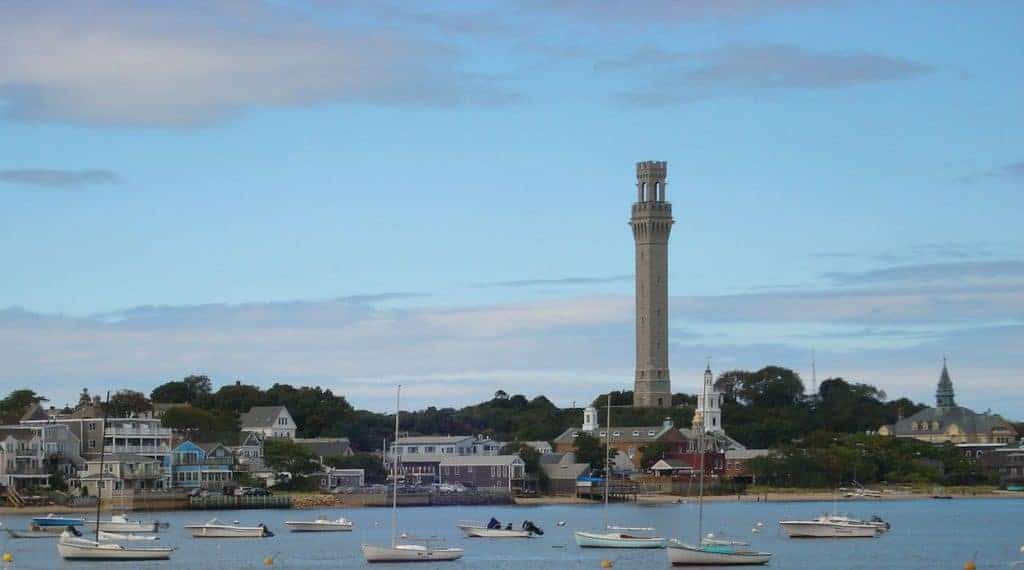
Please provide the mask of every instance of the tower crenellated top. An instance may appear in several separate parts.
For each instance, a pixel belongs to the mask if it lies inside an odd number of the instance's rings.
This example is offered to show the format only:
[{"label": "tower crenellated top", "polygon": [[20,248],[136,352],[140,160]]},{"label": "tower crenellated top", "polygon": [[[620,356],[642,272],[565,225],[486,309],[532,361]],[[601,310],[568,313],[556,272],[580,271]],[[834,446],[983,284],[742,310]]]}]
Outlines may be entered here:
[{"label": "tower crenellated top", "polygon": [[637,202],[666,202],[666,194],[667,162],[663,161],[644,161],[636,163],[637,189]]}]

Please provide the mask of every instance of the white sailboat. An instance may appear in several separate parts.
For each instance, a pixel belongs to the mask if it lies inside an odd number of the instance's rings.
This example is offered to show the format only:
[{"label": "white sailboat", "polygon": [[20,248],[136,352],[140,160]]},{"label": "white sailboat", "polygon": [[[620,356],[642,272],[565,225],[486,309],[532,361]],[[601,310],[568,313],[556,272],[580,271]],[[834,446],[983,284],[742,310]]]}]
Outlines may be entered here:
[{"label": "white sailboat", "polygon": [[[100,527],[97,523],[95,530],[95,540],[85,539],[75,525],[68,525],[60,536],[57,542],[58,553],[65,560],[128,560],[132,561],[155,560],[165,560],[170,558],[173,547],[138,546],[127,546],[112,542],[102,542]],[[104,473],[104,454],[105,431],[107,420],[106,412],[109,408],[109,393],[108,391],[103,424],[100,440],[101,444],[101,456],[99,473]],[[97,488],[97,503],[95,521],[100,521],[100,517],[103,489]],[[103,484],[102,476],[97,485]]]},{"label": "white sailboat", "polygon": [[[706,433],[702,425],[699,434],[698,449],[700,457],[699,496],[697,545],[691,545],[675,539],[670,542],[666,550],[669,561],[673,566],[704,566],[763,565],[770,561],[771,553],[750,550],[744,542],[716,539],[711,535],[705,537],[703,533],[703,501],[706,447],[705,449]],[[703,392],[703,401],[707,403],[707,381],[705,381]],[[707,375],[710,379],[710,362]]]},{"label": "white sailboat", "polygon": [[[418,540],[424,544],[400,544],[397,539],[397,505],[398,483],[398,455],[396,451],[392,459],[393,498],[392,513],[391,546],[382,546],[366,544],[361,545],[361,549],[366,561],[371,563],[382,562],[411,562],[452,561],[461,558],[465,551],[460,548],[436,548],[432,546],[434,539],[426,539]],[[397,443],[399,432],[400,396],[401,384],[396,389],[395,440]]]},{"label": "white sailboat", "polygon": [[609,485],[612,473],[612,467],[610,459],[610,441],[612,437],[611,422],[611,393],[607,394],[606,429],[605,485],[604,502],[604,529],[596,532],[578,531],[573,534],[578,547],[589,548],[664,548],[667,542],[665,538],[653,535],[655,529],[648,527],[623,527],[611,526],[608,519]]}]

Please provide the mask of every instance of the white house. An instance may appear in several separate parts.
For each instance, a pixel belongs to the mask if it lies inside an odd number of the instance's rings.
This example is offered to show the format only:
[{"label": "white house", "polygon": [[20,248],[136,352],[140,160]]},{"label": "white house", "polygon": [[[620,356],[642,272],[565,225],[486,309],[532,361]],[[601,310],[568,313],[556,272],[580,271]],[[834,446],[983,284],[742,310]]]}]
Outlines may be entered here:
[{"label": "white house", "polygon": [[297,427],[286,406],[255,406],[241,416],[241,431],[260,434],[265,437],[284,438],[295,439]]}]

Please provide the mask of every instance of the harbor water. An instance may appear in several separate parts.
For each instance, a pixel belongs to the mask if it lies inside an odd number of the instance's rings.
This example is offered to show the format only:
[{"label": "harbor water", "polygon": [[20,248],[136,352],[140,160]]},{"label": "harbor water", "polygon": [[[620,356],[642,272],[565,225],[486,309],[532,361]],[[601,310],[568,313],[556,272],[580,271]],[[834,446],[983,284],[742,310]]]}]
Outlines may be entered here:
[{"label": "harbor water", "polygon": [[[875,539],[788,539],[777,524],[780,519],[813,517],[833,509],[832,503],[796,502],[747,503],[717,502],[705,504],[705,531],[750,542],[753,548],[775,553],[769,568],[798,569],[902,569],[913,570],[960,569],[973,557],[979,569],[1007,568],[1024,557],[1020,550],[1024,540],[1024,501],[1005,499],[840,502],[839,511],[865,518],[876,514],[892,523],[892,532]],[[273,568],[310,569],[367,567],[360,553],[360,543],[387,544],[390,540],[390,510],[382,508],[363,509],[207,511],[137,513],[137,518],[156,518],[171,523],[158,542],[133,543],[177,546],[170,562],[72,562],[59,559],[54,539],[12,539],[2,532],[3,551],[12,554],[11,569],[143,568],[216,570],[221,569],[264,568],[269,557]],[[447,545],[465,548],[465,557],[458,562],[417,564],[416,568],[489,569],[600,568],[602,560],[610,560],[618,570],[669,568],[664,550],[635,550],[579,549],[572,538],[574,530],[597,530],[604,524],[602,505],[548,505],[544,506],[462,507],[412,507],[399,509],[399,531],[416,537],[433,536],[444,538]],[[655,526],[662,536],[696,540],[697,505],[689,503],[660,505],[612,504],[608,510],[613,526]],[[543,537],[528,539],[467,539],[455,526],[459,520],[487,521],[492,516],[517,528],[524,519],[532,520],[546,532]],[[246,524],[265,523],[277,536],[263,539],[193,539],[182,525],[203,522],[212,518]],[[282,524],[286,520],[311,520],[319,514],[348,517],[356,526],[351,533],[292,533]],[[16,529],[26,529],[30,516],[0,517],[4,525]]]}]

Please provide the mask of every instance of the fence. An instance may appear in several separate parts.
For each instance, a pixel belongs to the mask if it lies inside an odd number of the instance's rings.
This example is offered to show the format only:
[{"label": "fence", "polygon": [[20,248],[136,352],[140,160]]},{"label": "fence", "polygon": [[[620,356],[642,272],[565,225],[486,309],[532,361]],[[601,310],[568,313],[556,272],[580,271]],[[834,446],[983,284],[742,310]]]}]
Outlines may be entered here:
[{"label": "fence", "polygon": [[210,495],[205,497],[193,497],[189,498],[188,508],[200,510],[219,509],[261,509],[292,508],[292,500],[291,496],[234,496]]}]

